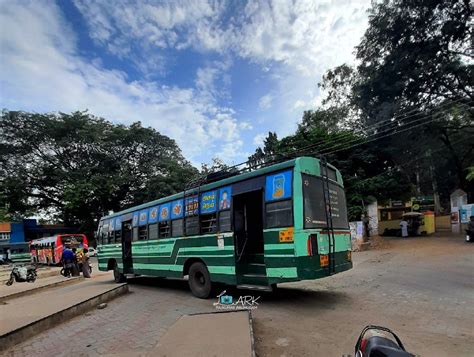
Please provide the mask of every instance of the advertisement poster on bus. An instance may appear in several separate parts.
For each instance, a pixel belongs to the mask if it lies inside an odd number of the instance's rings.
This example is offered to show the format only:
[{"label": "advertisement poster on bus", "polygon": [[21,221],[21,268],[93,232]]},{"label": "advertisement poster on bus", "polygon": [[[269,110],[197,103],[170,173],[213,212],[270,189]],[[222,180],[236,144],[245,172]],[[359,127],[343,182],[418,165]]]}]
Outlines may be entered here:
[{"label": "advertisement poster on bus", "polygon": [[274,175],[270,175],[266,177],[265,193],[265,197],[266,201],[272,201],[277,200],[286,199],[291,197],[292,177],[292,171],[286,171]]},{"label": "advertisement poster on bus", "polygon": [[221,188],[219,192],[219,210],[223,210],[230,209],[231,205],[232,189],[231,185],[227,187]]},{"label": "advertisement poster on bus", "polygon": [[181,198],[181,200],[178,200],[171,203],[171,218],[174,219],[178,218],[182,218],[184,213],[184,202]]},{"label": "advertisement poster on bus", "polygon": [[200,208],[200,212],[203,214],[213,213],[216,212],[217,208],[217,191],[213,190],[202,194],[201,197]]}]

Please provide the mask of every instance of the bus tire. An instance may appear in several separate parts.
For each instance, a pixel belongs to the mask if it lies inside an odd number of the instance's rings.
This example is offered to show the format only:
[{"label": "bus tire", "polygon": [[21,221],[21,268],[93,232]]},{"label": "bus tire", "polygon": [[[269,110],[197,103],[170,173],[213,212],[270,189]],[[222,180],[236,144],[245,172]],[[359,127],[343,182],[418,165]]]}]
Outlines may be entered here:
[{"label": "bus tire", "polygon": [[204,299],[208,298],[212,290],[212,285],[209,272],[205,264],[201,262],[196,262],[191,265],[189,271],[189,278],[188,283],[191,291],[193,295],[199,298]]},{"label": "bus tire", "polygon": [[113,270],[114,280],[117,283],[124,283],[126,280],[126,278],[124,274],[122,273],[120,273],[119,268],[117,263],[115,262]]}]

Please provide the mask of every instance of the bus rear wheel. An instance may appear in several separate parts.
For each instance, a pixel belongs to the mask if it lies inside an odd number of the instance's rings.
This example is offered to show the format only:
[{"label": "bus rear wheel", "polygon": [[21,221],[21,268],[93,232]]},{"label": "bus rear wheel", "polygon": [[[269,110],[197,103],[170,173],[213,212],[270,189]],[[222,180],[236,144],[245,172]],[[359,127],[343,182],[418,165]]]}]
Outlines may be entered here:
[{"label": "bus rear wheel", "polygon": [[117,263],[115,262],[113,270],[114,280],[117,283],[122,283],[126,281],[126,278],[124,274],[120,273],[119,268]]},{"label": "bus rear wheel", "polygon": [[189,272],[189,278],[188,282],[190,289],[194,296],[199,298],[204,299],[208,298],[210,294],[212,289],[212,285],[209,272],[205,264],[201,262],[196,262],[191,265]]}]

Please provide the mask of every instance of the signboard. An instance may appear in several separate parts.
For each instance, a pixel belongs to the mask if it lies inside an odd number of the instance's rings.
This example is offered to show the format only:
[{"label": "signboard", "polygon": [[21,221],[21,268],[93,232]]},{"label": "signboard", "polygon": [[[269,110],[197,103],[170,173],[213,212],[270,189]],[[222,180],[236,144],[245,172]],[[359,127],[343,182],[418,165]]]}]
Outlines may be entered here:
[{"label": "signboard", "polygon": [[403,207],[405,206],[403,202],[398,200],[394,201],[396,200],[392,201],[391,202],[391,206],[394,207]]},{"label": "signboard", "polygon": [[286,199],[291,197],[292,191],[292,174],[291,169],[287,171],[272,175],[266,177],[265,193],[265,197],[266,201],[272,201]]},{"label": "signboard", "polygon": [[200,209],[200,213],[203,214],[213,213],[216,212],[217,208],[217,191],[213,190],[202,194],[201,196]]},{"label": "signboard", "polygon": [[148,222],[151,223],[156,223],[158,220],[158,211],[159,207],[157,206],[150,208],[148,214]]},{"label": "signboard", "polygon": [[146,208],[145,210],[141,210],[139,214],[139,226],[146,225],[148,222],[148,211]]},{"label": "signboard", "polygon": [[171,219],[182,218],[184,214],[184,201],[181,199],[182,200],[178,200],[171,203]]},{"label": "signboard", "polygon": [[223,210],[230,209],[231,207],[232,188],[233,187],[230,186],[222,188],[219,191],[219,210]]},{"label": "signboard", "polygon": [[198,200],[198,196],[194,196],[192,197],[186,198],[185,203],[185,215],[188,216],[197,215],[198,213],[199,204]]},{"label": "signboard", "polygon": [[470,219],[470,216],[474,216],[474,204],[468,204],[466,205],[462,205],[459,211],[460,213],[460,219],[461,223],[469,223]]},{"label": "signboard", "polygon": [[159,220],[160,222],[169,220],[170,218],[170,212],[171,204],[169,203],[168,203],[161,205],[159,208]]},{"label": "signboard", "polygon": [[132,225],[134,227],[138,226],[139,214],[138,212],[134,212],[133,214]]}]

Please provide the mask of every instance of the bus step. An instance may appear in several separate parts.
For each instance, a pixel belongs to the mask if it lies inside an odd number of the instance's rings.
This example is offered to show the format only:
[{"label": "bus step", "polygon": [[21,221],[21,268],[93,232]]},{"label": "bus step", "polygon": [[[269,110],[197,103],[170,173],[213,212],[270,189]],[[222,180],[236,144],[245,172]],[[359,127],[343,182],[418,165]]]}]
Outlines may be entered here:
[{"label": "bus step", "polygon": [[266,265],[263,263],[248,263],[247,265],[242,268],[244,274],[251,274],[266,275]]},{"label": "bus step", "polygon": [[271,286],[253,285],[249,284],[245,284],[243,285],[237,285],[238,290],[239,289],[254,290],[270,292],[274,290],[272,288]]},{"label": "bus step", "polygon": [[245,285],[247,284],[250,285],[256,285],[263,286],[268,285],[268,280],[266,274],[245,273],[241,275],[240,283]]}]

